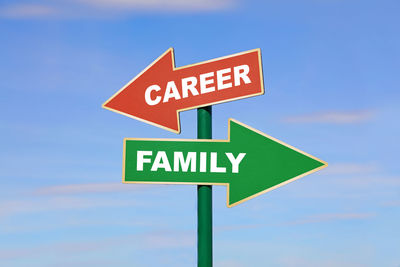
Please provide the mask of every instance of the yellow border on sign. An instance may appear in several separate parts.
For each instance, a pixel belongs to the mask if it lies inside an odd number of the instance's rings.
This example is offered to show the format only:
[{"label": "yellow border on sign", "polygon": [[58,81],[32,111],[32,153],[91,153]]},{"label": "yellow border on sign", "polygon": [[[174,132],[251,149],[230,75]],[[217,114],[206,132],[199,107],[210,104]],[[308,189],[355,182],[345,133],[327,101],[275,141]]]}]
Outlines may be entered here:
[{"label": "yellow border on sign", "polygon": [[[263,74],[261,53],[261,49],[259,48],[238,53],[205,61],[179,67],[175,67],[175,60],[174,49],[171,47],[160,56],[124,86],[113,95],[106,101],[102,105],[103,108],[110,110],[115,112],[129,117],[155,126],[178,134],[181,132],[179,112],[198,108],[206,106],[218,104],[251,97],[264,94],[264,87]],[[250,53],[254,52],[255,50],[258,54],[259,60],[259,70],[261,90],[260,92],[253,94],[230,99],[213,102],[208,103],[187,108],[177,110],[176,113],[178,124],[178,129],[177,131],[154,122],[125,113],[112,108],[104,106],[109,102],[145,72],[154,65],[162,58],[168,53],[171,52],[173,66],[173,71],[188,68],[194,66],[208,63],[228,58]]]},{"label": "yellow border on sign", "polygon": [[[232,207],[263,194],[299,179],[305,176],[327,167],[328,163],[309,154],[281,141],[258,130],[251,127],[232,118],[229,118],[228,123],[228,140],[212,139],[170,139],[148,138],[124,138],[123,143],[123,166],[122,181],[123,183],[142,184],[169,184],[202,185],[227,185],[227,206],[228,208]],[[230,183],[203,183],[181,182],[160,182],[138,181],[125,181],[125,169],[126,141],[130,140],[153,141],[166,141],[199,142],[230,142],[230,122],[232,121],[242,126],[263,136],[300,153],[322,163],[323,165],[317,168],[303,174],[299,175],[279,184],[257,193],[250,196],[246,198],[232,204],[229,204]]]}]

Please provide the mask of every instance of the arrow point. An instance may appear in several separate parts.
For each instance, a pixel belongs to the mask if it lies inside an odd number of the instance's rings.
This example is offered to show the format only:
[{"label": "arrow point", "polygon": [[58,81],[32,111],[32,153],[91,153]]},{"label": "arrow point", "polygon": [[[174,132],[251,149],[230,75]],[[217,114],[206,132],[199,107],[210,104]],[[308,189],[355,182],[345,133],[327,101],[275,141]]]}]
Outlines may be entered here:
[{"label": "arrow point", "polygon": [[105,108],[112,108],[114,102],[117,97],[119,98],[123,96],[127,91],[134,91],[136,94],[143,93],[146,88],[142,87],[143,83],[147,84],[150,81],[154,81],[154,77],[164,76],[172,71],[175,67],[174,62],[174,52],[172,47],[168,49],[160,56],[149,65],[141,72],[137,75],[124,86],[119,90],[102,105]]},{"label": "arrow point", "polygon": [[149,106],[145,100],[145,92],[148,87],[153,84],[161,84],[165,82],[175,67],[174,58],[174,53],[173,48],[169,48],[160,56],[110,98],[101,107],[127,116],[165,129],[176,133],[180,133],[180,125],[177,111],[160,106]]},{"label": "arrow point", "polygon": [[327,163],[281,141],[237,121],[230,118],[229,123],[230,141],[232,144],[232,151],[237,153],[246,152],[246,163],[241,166],[240,173],[232,177],[229,187],[227,207],[232,207],[242,202],[267,192],[319,170],[327,166]]}]

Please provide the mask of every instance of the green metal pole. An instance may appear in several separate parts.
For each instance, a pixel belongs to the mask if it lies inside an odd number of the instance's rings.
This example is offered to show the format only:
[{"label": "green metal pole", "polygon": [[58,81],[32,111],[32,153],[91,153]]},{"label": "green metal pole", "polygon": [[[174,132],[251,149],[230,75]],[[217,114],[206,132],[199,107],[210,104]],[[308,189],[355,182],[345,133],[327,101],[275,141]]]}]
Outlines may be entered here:
[{"label": "green metal pole", "polygon": [[[212,197],[212,185],[198,185],[197,187],[198,205],[197,209],[198,217],[198,267],[212,267]],[[208,107],[199,108],[197,109],[198,129],[198,139],[212,139],[212,106],[206,106]]]}]

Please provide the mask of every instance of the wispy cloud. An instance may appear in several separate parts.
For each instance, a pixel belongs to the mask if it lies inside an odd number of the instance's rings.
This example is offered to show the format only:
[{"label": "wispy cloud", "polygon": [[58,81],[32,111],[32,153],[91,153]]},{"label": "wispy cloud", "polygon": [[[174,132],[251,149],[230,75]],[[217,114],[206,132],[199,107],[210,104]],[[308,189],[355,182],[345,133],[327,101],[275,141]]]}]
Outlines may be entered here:
[{"label": "wispy cloud", "polygon": [[400,200],[394,200],[390,201],[387,201],[381,204],[384,206],[387,207],[400,207]]},{"label": "wispy cloud", "polygon": [[51,252],[52,254],[65,255],[77,254],[81,253],[96,252],[110,250],[116,247],[123,247],[136,250],[162,250],[173,249],[192,248],[196,245],[195,231],[190,231],[161,230],[142,233],[106,238],[95,240],[64,242],[58,242],[48,245],[21,248],[17,249],[0,249],[0,259],[12,259],[24,257],[25,259],[42,254]]},{"label": "wispy cloud", "polygon": [[287,225],[296,225],[305,224],[316,223],[329,222],[343,220],[358,220],[367,219],[371,218],[375,216],[375,214],[369,213],[332,213],[330,214],[322,214],[314,215],[298,220],[287,223]]},{"label": "wispy cloud", "polygon": [[283,223],[284,224],[280,223],[276,225],[272,224],[251,224],[224,226],[219,226],[215,227],[215,231],[234,231],[248,229],[263,228],[271,226],[286,225],[297,225],[315,223],[319,223],[335,221],[344,220],[358,220],[371,218],[375,216],[375,214],[369,213],[329,213],[327,214],[322,214],[312,215],[301,219]]},{"label": "wispy cloud", "polygon": [[246,265],[241,262],[234,260],[224,260],[220,261],[217,261],[215,264],[216,267],[244,267],[249,265]]},{"label": "wispy cloud", "polygon": [[354,111],[342,112],[338,111],[322,112],[300,115],[296,115],[287,117],[283,119],[283,122],[290,123],[317,123],[340,124],[351,124],[360,123],[372,120],[376,114],[374,111],[366,110],[361,111]]},{"label": "wispy cloud", "polygon": [[268,225],[264,224],[239,224],[237,225],[226,225],[216,226],[214,227],[215,231],[235,231],[239,230],[252,229],[265,227]]},{"label": "wispy cloud", "polygon": [[167,1],[163,0],[74,0],[77,2],[88,5],[98,8],[110,8],[124,10],[141,10],[164,11],[168,10],[179,11],[198,11],[219,10],[228,8],[234,5],[234,0],[171,0]]},{"label": "wispy cloud", "polygon": [[294,199],[307,199],[309,200],[326,199],[346,200],[354,202],[375,203],[374,199],[384,200],[389,198],[398,197],[398,191],[400,187],[400,177],[382,176],[348,175],[350,176],[344,175],[342,176],[332,176],[326,179],[319,179],[319,181],[315,180],[312,184],[306,184],[291,188],[292,187],[286,188],[284,195]]},{"label": "wispy cloud", "polygon": [[346,258],[347,259],[337,259],[337,257],[333,256],[331,257],[333,258],[325,259],[320,259],[309,257],[301,257],[294,255],[289,256],[291,257],[287,257],[286,254],[284,258],[283,256],[279,261],[279,266],[296,267],[302,266],[313,267],[318,267],[322,266],[327,267],[338,267],[336,266],[345,267],[365,267],[366,265],[362,263],[356,261],[352,261]]},{"label": "wispy cloud", "polygon": [[16,200],[4,201],[0,203],[0,216],[7,216],[15,214],[24,213],[32,213],[53,211],[68,210],[75,210],[95,208],[120,207],[127,206],[139,206],[144,204],[133,201],[122,201],[114,199],[108,198],[89,198],[67,197],[53,197],[51,198],[47,198],[20,200]]},{"label": "wispy cloud", "polygon": [[146,189],[150,187],[158,187],[155,185],[151,185],[139,184],[135,185],[118,183],[92,183],[90,184],[77,184],[63,185],[44,187],[38,189],[34,191],[34,195],[63,195],[76,194],[99,193],[119,192],[130,191],[134,191]]},{"label": "wispy cloud", "polygon": [[152,231],[154,232],[147,233],[140,236],[142,240],[141,247],[145,249],[168,249],[189,247],[193,247],[196,243],[195,235],[195,231]]},{"label": "wispy cloud", "polygon": [[18,5],[13,5],[1,7],[0,10],[0,17],[11,18],[31,18],[50,17],[55,15],[59,12],[58,11],[57,9],[51,6],[34,4],[16,4]]},{"label": "wispy cloud", "polygon": [[334,164],[330,164],[328,168],[323,169],[320,173],[322,175],[339,175],[358,174],[368,174],[373,173],[379,170],[379,169],[376,163],[361,163],[363,164],[357,163],[332,163]]},{"label": "wispy cloud", "polygon": [[102,249],[106,249],[114,246],[118,246],[122,244],[130,244],[137,249],[143,250],[152,249],[170,249],[192,247],[196,244],[195,235],[195,231],[191,232],[187,231],[159,230],[157,231],[153,231],[124,236],[118,236],[111,238],[90,242],[66,242],[57,244],[56,248],[59,252],[66,253],[77,253],[81,252],[94,251]]},{"label": "wispy cloud", "polygon": [[171,0],[167,1],[161,0],[77,0],[51,2],[43,1],[35,4],[27,3],[23,3],[7,5],[0,7],[0,17],[14,19],[34,19],[41,18],[74,19],[83,17],[96,18],[105,18],[120,17],[126,15],[141,13],[167,13],[208,12],[219,11],[229,9],[236,5],[237,0]]},{"label": "wispy cloud", "polygon": [[388,187],[393,189],[400,186],[400,177],[396,176],[376,175],[356,175],[354,176],[340,176],[332,180],[332,183],[342,186],[354,188],[362,189],[366,187],[371,188],[373,187],[376,188],[379,186],[384,187]]},{"label": "wispy cloud", "polygon": [[65,229],[75,229],[85,227],[102,227],[106,228],[115,227],[128,227],[131,229],[160,229],[165,228],[165,223],[163,220],[163,216],[156,213],[157,214],[144,215],[139,218],[136,216],[128,216],[123,219],[121,217],[109,216],[104,216],[100,221],[96,218],[89,218],[86,216],[81,217],[77,216],[70,217],[67,215],[63,215],[57,218],[56,223],[54,223],[54,219],[45,223],[34,219],[30,219],[28,224],[24,221],[19,220],[19,221],[11,224],[5,223],[4,224],[0,223],[0,234],[30,233],[34,233],[54,231],[62,231]]},{"label": "wispy cloud", "polygon": [[176,191],[177,187],[165,185],[127,184],[117,183],[94,183],[92,184],[77,184],[43,187],[36,189],[29,194],[18,200],[12,200],[0,202],[0,217],[24,213],[33,213],[54,211],[63,210],[79,210],[95,208],[103,208],[116,207],[133,206],[140,207],[153,205],[151,201],[135,201],[132,197],[128,200],[122,201],[114,198],[112,193],[131,192],[135,192],[135,196],[140,192],[144,192],[147,196],[149,193],[159,195],[162,191],[154,190],[164,187],[162,193],[165,187]]}]

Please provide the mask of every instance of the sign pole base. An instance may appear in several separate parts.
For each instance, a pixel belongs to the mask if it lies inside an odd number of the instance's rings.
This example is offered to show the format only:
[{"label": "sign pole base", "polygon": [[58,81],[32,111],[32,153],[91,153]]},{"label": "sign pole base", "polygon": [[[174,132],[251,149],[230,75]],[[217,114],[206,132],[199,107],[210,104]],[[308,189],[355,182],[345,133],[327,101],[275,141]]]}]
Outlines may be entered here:
[{"label": "sign pole base", "polygon": [[[197,188],[198,204],[197,208],[198,220],[198,267],[212,267],[212,197],[212,185],[198,185]],[[197,109],[198,133],[198,139],[212,139],[212,106],[207,106]]]}]

